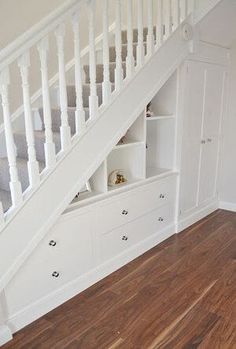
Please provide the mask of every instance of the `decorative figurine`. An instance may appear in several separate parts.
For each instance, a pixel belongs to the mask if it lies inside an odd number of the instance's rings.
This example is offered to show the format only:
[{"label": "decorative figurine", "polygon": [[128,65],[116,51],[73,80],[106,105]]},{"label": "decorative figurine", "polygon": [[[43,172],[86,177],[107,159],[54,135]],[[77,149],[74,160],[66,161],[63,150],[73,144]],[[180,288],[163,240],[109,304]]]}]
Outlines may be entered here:
[{"label": "decorative figurine", "polygon": [[111,186],[116,186],[122,184],[123,184],[128,181],[127,180],[125,175],[124,170],[120,169],[118,169],[113,171],[109,174],[108,181],[108,185]]},{"label": "decorative figurine", "polygon": [[150,117],[154,115],[153,111],[151,109],[151,104],[152,106],[151,102],[149,103],[148,104],[146,108],[146,117]]}]

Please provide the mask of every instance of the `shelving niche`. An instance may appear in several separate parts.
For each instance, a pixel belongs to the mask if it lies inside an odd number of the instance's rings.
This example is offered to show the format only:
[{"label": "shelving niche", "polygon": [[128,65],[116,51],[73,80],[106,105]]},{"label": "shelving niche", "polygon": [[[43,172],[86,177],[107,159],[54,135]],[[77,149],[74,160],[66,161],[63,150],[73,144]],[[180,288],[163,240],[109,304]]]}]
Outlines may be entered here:
[{"label": "shelving niche", "polygon": [[[163,86],[151,101],[152,116],[146,118],[146,107],[121,140],[114,148],[89,181],[90,190],[82,193],[73,200],[72,204],[87,203],[94,199],[99,199],[101,196],[122,191],[129,187],[136,185],[145,181],[153,179],[175,171],[176,126],[177,80],[177,72],[175,72]],[[113,186],[108,185],[108,178],[110,173],[115,170],[123,170],[127,182]]]}]

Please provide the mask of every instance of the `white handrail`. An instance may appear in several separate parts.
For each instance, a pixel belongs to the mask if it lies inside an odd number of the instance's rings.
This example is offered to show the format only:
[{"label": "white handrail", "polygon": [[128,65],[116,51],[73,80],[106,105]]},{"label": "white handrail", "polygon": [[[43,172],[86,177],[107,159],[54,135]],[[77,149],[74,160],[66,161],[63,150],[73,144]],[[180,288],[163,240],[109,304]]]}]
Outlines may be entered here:
[{"label": "white handrail", "polygon": [[16,60],[16,59],[33,46],[49,33],[53,31],[60,23],[64,21],[67,16],[73,14],[80,4],[86,0],[66,0],[65,3],[55,10],[17,38],[17,39],[0,51],[0,71]]}]

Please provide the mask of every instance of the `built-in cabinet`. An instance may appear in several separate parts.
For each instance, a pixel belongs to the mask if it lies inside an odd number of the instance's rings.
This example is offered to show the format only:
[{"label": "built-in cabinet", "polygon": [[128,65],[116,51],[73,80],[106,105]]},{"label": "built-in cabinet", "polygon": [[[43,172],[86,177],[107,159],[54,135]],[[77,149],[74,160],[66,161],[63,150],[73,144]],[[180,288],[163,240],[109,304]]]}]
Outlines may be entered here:
[{"label": "built-in cabinet", "polygon": [[218,183],[217,181],[221,135],[221,123],[224,104],[225,83],[226,79],[226,72],[225,68],[219,65],[206,63],[195,61],[189,61],[185,63],[186,82],[185,84],[183,116],[183,130],[180,175],[180,203],[179,208],[180,220],[191,215],[208,206],[214,205],[218,198]]}]

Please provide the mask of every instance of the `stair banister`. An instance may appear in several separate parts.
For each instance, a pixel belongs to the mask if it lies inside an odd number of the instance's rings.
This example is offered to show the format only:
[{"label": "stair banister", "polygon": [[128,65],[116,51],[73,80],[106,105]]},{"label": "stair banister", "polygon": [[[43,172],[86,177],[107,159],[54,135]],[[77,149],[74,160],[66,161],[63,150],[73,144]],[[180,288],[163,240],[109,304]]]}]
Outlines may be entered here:
[{"label": "stair banister", "polygon": [[108,0],[104,0],[103,9],[103,73],[102,94],[102,100],[104,105],[108,104],[111,94],[110,72],[109,67],[109,2]]},{"label": "stair banister", "polygon": [[9,166],[10,179],[10,183],[9,183],[13,208],[17,207],[21,204],[23,200],[21,184],[19,180],[17,167],[16,164],[16,149],[15,145],[10,117],[9,100],[9,94],[8,96],[10,80],[8,67],[7,68],[0,73],[0,92],[2,100],[2,104],[4,125],[6,145],[7,155]]},{"label": "stair banister", "polygon": [[88,0],[88,7],[89,29],[89,66],[90,86],[89,107],[89,111],[90,119],[96,118],[98,115],[98,100],[96,82],[96,62],[95,41],[95,6],[96,8],[95,0]]},{"label": "stair banister", "polygon": [[64,47],[65,27],[64,23],[58,26],[55,31],[56,40],[57,44],[58,64],[59,76],[59,95],[61,114],[61,125],[60,129],[61,139],[61,146],[63,151],[67,150],[71,144],[71,132],[70,127],[68,121],[68,107],[67,90],[66,83],[65,66]]},{"label": "stair banister", "polygon": [[83,98],[82,75],[82,70],[80,52],[80,18],[79,11],[76,11],[74,15],[73,16],[72,21],[74,36],[74,49],[75,71],[75,79],[76,101],[76,108],[75,115],[76,133],[81,135],[84,131],[86,126],[85,121],[85,112],[83,106]]},{"label": "stair banister", "polygon": [[160,47],[163,41],[163,0],[157,0],[157,15],[156,32],[156,46],[157,48]]},{"label": "stair banister", "polygon": [[115,90],[118,91],[122,88],[121,87],[123,79],[122,56],[122,50],[121,31],[121,1],[119,0],[115,0],[116,23],[115,36],[115,40],[116,58],[115,77]]},{"label": "stair banister", "polygon": [[44,147],[45,155],[46,169],[52,169],[56,163],[56,159],[55,144],[53,140],[52,125],[51,107],[50,98],[49,86],[48,79],[48,71],[47,58],[49,46],[48,37],[47,35],[46,37],[42,39],[38,45],[38,50],[40,59],[41,69],[42,92],[43,110],[44,123],[45,133],[45,142]]},{"label": "stair banister", "polygon": [[147,3],[148,21],[148,26],[147,43],[147,54],[149,58],[153,53],[154,51],[154,44],[153,27],[153,0],[148,0]]},{"label": "stair banister", "polygon": [[144,56],[143,29],[143,0],[137,0],[137,18],[138,36],[137,55],[137,67],[138,69],[142,67],[144,63]]},{"label": "stair banister", "polygon": [[176,0],[172,2],[172,14],[173,30],[174,30],[179,26],[180,22],[180,0]]},{"label": "stair banister", "polygon": [[172,11],[171,0],[164,0],[164,23],[165,29],[164,38],[167,39],[170,35],[172,32]]},{"label": "stair banister", "polygon": [[25,130],[27,146],[28,156],[28,167],[29,183],[31,188],[36,187],[39,183],[40,179],[39,174],[39,165],[36,159],[35,143],[34,139],[34,135],[32,115],[30,98],[29,81],[30,54],[28,50],[26,53],[21,56],[18,60],[18,64],[20,71],[22,82],[24,112]]},{"label": "stair banister", "polygon": [[127,0],[127,43],[128,47],[127,48],[126,67],[126,74],[129,79],[132,75],[133,75],[134,71],[135,62],[133,52],[133,7],[132,0]]}]

